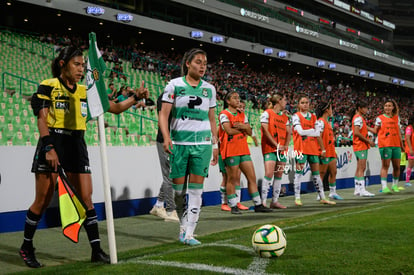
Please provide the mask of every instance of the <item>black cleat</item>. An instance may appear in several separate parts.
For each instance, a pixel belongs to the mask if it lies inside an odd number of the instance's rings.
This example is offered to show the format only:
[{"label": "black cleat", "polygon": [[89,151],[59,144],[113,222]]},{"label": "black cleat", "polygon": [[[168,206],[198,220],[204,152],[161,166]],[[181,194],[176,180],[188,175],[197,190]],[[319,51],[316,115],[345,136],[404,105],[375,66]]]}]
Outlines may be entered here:
[{"label": "black cleat", "polygon": [[235,207],[231,207],[231,214],[238,214],[238,215],[242,214],[240,210],[237,206],[233,206]]},{"label": "black cleat", "polygon": [[264,206],[263,205],[263,204],[259,205],[258,205],[254,207],[254,211],[257,212],[265,212],[263,213],[273,212],[273,210]]},{"label": "black cleat", "polygon": [[106,263],[110,264],[110,259],[109,255],[107,255],[101,248],[100,250],[93,252],[95,251],[92,251],[91,262],[97,262]]},{"label": "black cleat", "polygon": [[27,266],[33,268],[38,268],[43,267],[43,265],[37,261],[37,260],[34,253],[35,249],[34,248],[31,250],[21,249],[19,250],[19,254]]}]

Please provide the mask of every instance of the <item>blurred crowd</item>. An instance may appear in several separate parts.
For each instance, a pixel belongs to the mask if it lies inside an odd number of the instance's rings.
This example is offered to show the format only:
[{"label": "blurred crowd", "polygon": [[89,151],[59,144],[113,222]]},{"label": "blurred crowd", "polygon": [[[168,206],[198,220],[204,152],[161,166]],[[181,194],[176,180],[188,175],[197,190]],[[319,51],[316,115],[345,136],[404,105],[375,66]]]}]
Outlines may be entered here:
[{"label": "blurred crowd", "polygon": [[[376,117],[383,113],[383,106],[386,99],[391,98],[396,100],[399,105],[402,132],[407,124],[408,118],[414,111],[414,99],[407,95],[403,95],[393,91],[385,91],[381,89],[373,91],[363,87],[358,87],[351,83],[337,82],[327,79],[306,79],[300,75],[276,72],[272,67],[255,70],[246,65],[240,67],[230,61],[214,60],[209,62],[205,79],[214,85],[217,90],[217,99],[223,99],[227,91],[236,90],[243,100],[250,101],[254,109],[266,109],[270,95],[276,92],[286,95],[288,103],[286,108],[292,115],[296,110],[296,106],[300,95],[304,93],[308,95],[311,101],[311,109],[315,107],[320,100],[332,100],[334,114],[332,120],[337,146],[345,146],[352,143],[352,130],[351,121],[355,103],[360,100],[368,101],[370,107],[366,119],[368,125],[373,126]],[[167,81],[180,75],[180,66],[182,55],[171,50],[159,51],[144,51],[139,44],[125,46],[113,47],[101,47],[101,53],[104,59],[112,63],[110,78],[122,78],[126,80],[127,76],[123,73],[122,59],[130,61],[133,69],[157,72]],[[76,42],[79,47],[87,47],[84,41],[77,37],[50,35],[42,35],[41,40],[61,46]],[[113,95],[112,99],[116,100],[122,94],[122,90],[134,89],[130,87],[123,87]]]}]

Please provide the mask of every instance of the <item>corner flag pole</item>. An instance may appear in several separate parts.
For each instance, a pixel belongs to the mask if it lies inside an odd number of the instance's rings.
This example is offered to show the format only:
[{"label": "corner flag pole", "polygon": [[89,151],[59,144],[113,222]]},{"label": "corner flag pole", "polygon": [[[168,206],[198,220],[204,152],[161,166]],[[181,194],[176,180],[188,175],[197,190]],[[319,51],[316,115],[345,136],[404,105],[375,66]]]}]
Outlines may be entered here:
[{"label": "corner flag pole", "polygon": [[111,195],[109,179],[106,145],[106,141],[104,121],[104,113],[109,109],[110,105],[106,92],[104,80],[104,74],[106,66],[96,42],[96,36],[93,32],[89,34],[89,46],[86,78],[87,86],[88,110],[91,118],[98,117],[98,125],[100,144],[101,163],[103,179],[104,195],[107,227],[110,258],[111,264],[117,264],[117,256],[115,236],[113,216]]},{"label": "corner flag pole", "polygon": [[102,114],[98,116],[98,124],[100,143],[101,164],[102,170],[104,193],[105,206],[108,238],[109,249],[111,264],[117,264],[117,255],[115,234],[114,225],[112,203],[110,185],[109,179],[108,166],[106,143],[104,120],[104,115]]}]

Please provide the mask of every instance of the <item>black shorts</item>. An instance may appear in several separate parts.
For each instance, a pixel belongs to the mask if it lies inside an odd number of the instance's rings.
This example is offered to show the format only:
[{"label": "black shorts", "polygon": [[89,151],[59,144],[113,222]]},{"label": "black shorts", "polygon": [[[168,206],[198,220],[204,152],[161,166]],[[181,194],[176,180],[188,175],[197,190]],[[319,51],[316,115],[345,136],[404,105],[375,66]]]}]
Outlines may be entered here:
[{"label": "black shorts", "polygon": [[[84,138],[84,131],[76,130],[78,131],[61,129],[56,129],[50,128],[49,132],[53,139],[54,148],[58,156],[60,164],[66,172],[79,173],[91,173],[88,155],[87,148]],[[41,139],[39,139],[34,157],[31,171],[34,173],[51,172],[55,172],[47,163],[45,157],[46,153],[43,146]]]}]

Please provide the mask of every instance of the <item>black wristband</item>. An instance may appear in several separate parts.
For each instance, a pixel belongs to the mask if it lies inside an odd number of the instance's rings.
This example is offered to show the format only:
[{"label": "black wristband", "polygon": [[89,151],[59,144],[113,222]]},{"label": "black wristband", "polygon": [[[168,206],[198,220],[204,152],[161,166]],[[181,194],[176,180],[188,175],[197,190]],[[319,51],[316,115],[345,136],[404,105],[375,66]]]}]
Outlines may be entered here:
[{"label": "black wristband", "polygon": [[52,145],[54,144],[53,139],[53,137],[49,135],[45,136],[44,135],[41,139],[43,147],[44,146],[48,145]]},{"label": "black wristband", "polygon": [[141,99],[134,93],[133,98],[134,96],[135,101],[137,102]]}]

